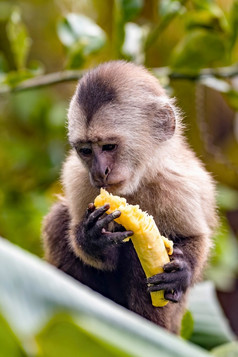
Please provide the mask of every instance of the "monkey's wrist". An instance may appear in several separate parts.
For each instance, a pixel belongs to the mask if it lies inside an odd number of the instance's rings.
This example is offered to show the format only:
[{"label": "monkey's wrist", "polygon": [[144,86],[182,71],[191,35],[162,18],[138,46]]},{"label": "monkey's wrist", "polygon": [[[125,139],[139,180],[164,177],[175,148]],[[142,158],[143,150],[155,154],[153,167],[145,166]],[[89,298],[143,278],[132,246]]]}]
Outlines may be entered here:
[{"label": "monkey's wrist", "polygon": [[82,226],[83,225],[79,225],[75,228],[73,234],[71,231],[71,245],[76,256],[77,256],[86,264],[94,267],[101,270],[107,270],[111,271],[115,269],[117,264],[119,254],[117,249],[113,246],[108,247],[99,245],[95,242],[101,238],[97,237],[93,237],[93,238],[89,235],[87,235]]}]

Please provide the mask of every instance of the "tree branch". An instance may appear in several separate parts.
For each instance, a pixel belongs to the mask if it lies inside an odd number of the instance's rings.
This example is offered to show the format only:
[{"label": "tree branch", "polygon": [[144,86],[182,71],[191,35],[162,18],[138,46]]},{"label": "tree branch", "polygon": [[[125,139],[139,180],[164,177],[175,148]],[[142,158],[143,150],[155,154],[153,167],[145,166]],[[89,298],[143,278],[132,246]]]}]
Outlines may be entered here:
[{"label": "tree branch", "polygon": [[[8,85],[4,85],[0,86],[0,94],[12,92],[18,92],[32,89],[39,88],[60,83],[79,80],[88,70],[67,70],[65,71],[52,73],[40,76],[30,79],[24,81],[12,88]],[[151,69],[154,74],[158,77],[162,77],[166,76],[173,80],[182,79],[186,80],[195,81],[205,77],[215,77],[222,78],[226,79],[231,78],[238,76],[238,66],[229,66],[231,67],[209,68],[200,70],[197,74],[182,73],[176,72],[172,70],[168,67],[154,68]]]},{"label": "tree branch", "polygon": [[11,88],[11,87],[7,85],[1,86],[0,84],[0,94],[11,92],[16,92],[33,89],[47,86],[65,82],[78,80],[87,72],[84,70],[67,70],[65,71],[52,73],[39,76],[34,78],[28,79],[22,82],[14,87]]}]

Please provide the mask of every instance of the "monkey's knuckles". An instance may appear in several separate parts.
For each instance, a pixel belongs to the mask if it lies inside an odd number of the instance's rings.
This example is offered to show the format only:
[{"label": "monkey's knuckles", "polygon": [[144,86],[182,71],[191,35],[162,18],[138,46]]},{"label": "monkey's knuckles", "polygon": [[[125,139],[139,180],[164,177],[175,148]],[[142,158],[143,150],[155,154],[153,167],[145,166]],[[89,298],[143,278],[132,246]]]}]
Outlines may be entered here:
[{"label": "monkey's knuckles", "polygon": [[175,290],[171,291],[165,291],[164,295],[165,299],[175,303],[178,303],[181,299],[183,295],[183,292],[181,290],[177,291],[178,290]]},{"label": "monkey's knuckles", "polygon": [[[171,263],[166,264],[167,267],[172,266],[173,268],[171,271],[157,274],[147,279],[148,289],[149,292],[154,291],[165,290],[168,294],[172,292],[183,293],[186,291],[191,282],[191,274],[190,269],[189,269],[186,264],[181,270],[181,265],[178,266],[178,270],[174,270],[174,266],[171,261]],[[173,296],[168,300],[175,301],[176,299],[173,294]]]}]

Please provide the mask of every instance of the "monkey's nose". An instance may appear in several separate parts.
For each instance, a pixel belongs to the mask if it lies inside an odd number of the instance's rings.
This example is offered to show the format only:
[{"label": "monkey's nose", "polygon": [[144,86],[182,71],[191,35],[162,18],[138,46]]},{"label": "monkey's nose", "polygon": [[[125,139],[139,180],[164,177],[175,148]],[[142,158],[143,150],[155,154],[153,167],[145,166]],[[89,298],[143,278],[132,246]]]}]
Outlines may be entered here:
[{"label": "monkey's nose", "polygon": [[105,177],[107,178],[110,172],[110,171],[109,167],[106,167],[104,174]]},{"label": "monkey's nose", "polygon": [[110,169],[108,166],[106,168],[99,170],[98,175],[97,175],[99,179],[103,181],[103,183],[107,183],[106,182],[111,170]]},{"label": "monkey's nose", "polygon": [[107,167],[103,169],[101,168],[92,173],[92,177],[94,182],[95,182],[96,186],[102,187],[106,185],[107,183],[107,179],[111,171],[109,167],[107,165]]}]

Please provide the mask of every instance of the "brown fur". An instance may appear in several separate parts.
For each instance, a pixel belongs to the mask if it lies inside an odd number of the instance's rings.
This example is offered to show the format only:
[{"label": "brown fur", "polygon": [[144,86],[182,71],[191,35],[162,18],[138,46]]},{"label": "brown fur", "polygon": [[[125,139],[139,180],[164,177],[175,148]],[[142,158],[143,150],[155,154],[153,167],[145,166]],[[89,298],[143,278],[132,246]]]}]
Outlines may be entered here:
[{"label": "brown fur", "polygon": [[[141,208],[153,216],[162,234],[172,239],[182,251],[193,272],[192,284],[200,279],[211,247],[211,236],[217,221],[216,216],[213,181],[200,162],[189,148],[182,135],[181,119],[173,101],[167,97],[155,78],[142,68],[129,63],[118,61],[101,65],[82,79],[71,102],[69,113],[69,139],[73,147],[80,141],[95,143],[106,140],[110,137],[118,139],[121,146],[112,176],[127,178],[124,184],[114,189],[113,193],[122,195],[132,204],[139,204]],[[146,290],[145,277],[132,245],[128,243],[105,250],[104,255],[94,256],[85,251],[85,246],[78,243],[77,234],[88,204],[93,202],[100,190],[93,185],[89,167],[79,159],[73,149],[63,167],[62,180],[65,192],[65,201],[55,205],[44,221],[44,236],[46,255],[48,261],[89,286],[122,305],[152,321],[174,332],[178,332],[181,318],[185,305],[187,292],[179,304],[169,303],[165,308],[156,308],[151,305],[150,296]],[[93,83],[101,94],[91,99]],[[90,100],[94,107],[90,109]]]}]

